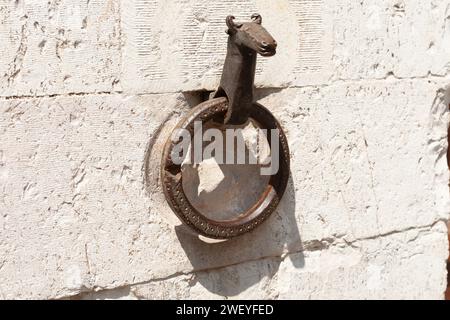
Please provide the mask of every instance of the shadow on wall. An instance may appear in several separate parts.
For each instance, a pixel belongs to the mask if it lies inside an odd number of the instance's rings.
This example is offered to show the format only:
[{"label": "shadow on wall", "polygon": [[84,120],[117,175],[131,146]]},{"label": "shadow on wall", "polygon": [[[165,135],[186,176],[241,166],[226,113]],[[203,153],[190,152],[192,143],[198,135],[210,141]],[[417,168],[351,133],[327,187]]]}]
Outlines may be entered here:
[{"label": "shadow on wall", "polygon": [[304,268],[303,248],[295,215],[295,188],[291,176],[284,196],[276,212],[262,225],[251,233],[224,242],[212,244],[206,243],[195,236],[187,232],[181,227],[176,228],[176,234],[197,275],[196,280],[205,288],[212,293],[222,296],[236,296],[265,279],[271,280],[276,274],[283,259],[283,253],[298,253],[287,257],[295,268]]}]

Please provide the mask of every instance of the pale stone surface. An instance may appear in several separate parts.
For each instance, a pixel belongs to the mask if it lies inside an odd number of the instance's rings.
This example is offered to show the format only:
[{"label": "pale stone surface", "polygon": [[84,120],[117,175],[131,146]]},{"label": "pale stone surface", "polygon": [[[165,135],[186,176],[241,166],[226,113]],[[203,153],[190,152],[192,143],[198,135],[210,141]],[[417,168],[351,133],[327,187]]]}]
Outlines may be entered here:
[{"label": "pale stone surface", "polygon": [[[187,156],[184,160],[182,168],[183,185],[187,198],[195,208],[208,218],[221,221],[233,219],[250,209],[260,198],[266,189],[271,176],[261,174],[263,166],[270,160],[270,146],[266,137],[262,131],[258,131],[258,124],[250,120],[247,124],[239,126],[226,126],[211,123],[193,134],[209,136],[208,129],[216,130],[214,136],[220,133],[220,138],[215,137],[213,142],[205,141],[203,148],[197,147],[203,160],[196,164],[193,156]],[[203,152],[205,147],[215,150],[215,157],[209,152]],[[193,143],[186,154],[192,155]],[[250,155],[256,161],[252,165],[249,159]],[[234,159],[233,163],[227,163],[227,159]],[[233,147],[230,147],[230,141],[234,140]]]},{"label": "pale stone surface", "polygon": [[[278,1],[229,1],[230,6],[219,6],[219,1],[182,0],[178,1],[0,1],[0,55],[0,298],[97,298],[101,299],[180,298],[443,298],[446,277],[445,262],[448,252],[445,223],[449,210],[448,171],[445,158],[449,118],[450,0],[387,1],[369,2],[306,0]],[[159,179],[162,148],[173,127],[190,108],[201,101],[199,93],[175,93],[187,89],[216,88],[224,52],[224,17],[231,13],[245,19],[256,10],[261,12],[266,27],[280,43],[278,55],[270,59],[260,59],[257,94],[259,101],[274,113],[286,131],[291,149],[291,179],[278,211],[253,233],[225,242],[210,244],[193,236],[179,223],[165,201]],[[216,181],[204,181],[205,190],[211,191]]]},{"label": "pale stone surface", "polygon": [[119,0],[93,0],[89,1],[57,0],[48,1],[36,0],[0,0],[0,77],[0,96],[37,95],[46,95],[60,93],[111,91],[118,88],[120,79],[120,25]]},{"label": "pale stone surface", "polygon": [[424,77],[429,74],[444,75],[450,71],[450,5],[448,0],[394,0],[366,1],[340,0],[335,3],[334,15],[334,39],[333,58],[334,72],[333,79],[349,79],[384,78],[391,73],[398,77],[404,78],[415,77]]},{"label": "pale stone surface", "polygon": [[[167,110],[174,109],[181,111],[184,104],[180,96],[157,96],[136,98],[113,95],[96,95],[98,96],[27,99],[0,102],[2,115],[0,124],[2,159],[0,187],[2,191],[0,198],[2,215],[0,219],[2,261],[0,273],[1,292],[8,298],[38,297],[45,298],[69,295],[102,283],[122,283],[126,277],[131,282],[138,274],[131,274],[128,265],[141,262],[129,260],[134,254],[136,242],[141,249],[147,246],[139,237],[142,230],[153,238],[151,242],[157,244],[158,233],[165,233],[153,219],[159,221],[158,212],[149,212],[150,203],[144,188],[142,170],[147,145],[157,127],[165,120]],[[137,256],[150,258],[147,251]],[[144,267],[141,276],[151,271]]]},{"label": "pale stone surface", "polygon": [[[245,299],[418,299],[440,299],[447,285],[440,275],[447,245],[443,240],[446,236],[446,228],[443,222],[435,227],[413,230],[376,239],[358,241],[350,244],[342,242],[333,244],[328,247],[302,253],[294,253],[281,258],[270,257],[212,271],[199,272],[175,277],[167,280],[151,282],[129,287],[125,295],[132,299]],[[83,296],[79,297],[101,299],[107,298],[105,294]],[[435,294],[430,294],[430,288],[436,288]],[[423,275],[424,268],[430,271]]]},{"label": "pale stone surface", "polygon": [[450,9],[448,0],[376,1],[361,2],[350,0],[280,0],[275,3],[265,0],[232,0],[225,3],[220,0],[202,0],[176,1],[170,4],[160,0],[127,0],[122,4],[124,33],[126,37],[126,44],[124,48],[123,85],[129,92],[159,92],[206,89],[214,90],[219,82],[226,49],[226,39],[224,17],[231,13],[246,21],[253,12],[260,12],[263,17],[263,24],[279,43],[279,49],[276,57],[260,58],[256,82],[259,87],[286,87],[329,83],[337,79],[385,78],[389,73],[402,78],[423,77],[429,74],[444,75],[450,71]]},{"label": "pale stone surface", "polygon": [[[414,226],[429,225],[439,218],[447,215],[448,207],[442,208],[440,204],[446,205],[448,200],[447,190],[443,192],[437,188],[446,187],[447,172],[445,155],[447,145],[445,124],[449,117],[446,108],[449,99],[440,100],[439,85],[426,80],[402,81],[389,79],[363,84],[345,84],[317,89],[291,89],[267,96],[261,102],[266,105],[285,106],[281,108],[274,108],[273,113],[284,122],[291,149],[292,172],[296,192],[295,202],[300,208],[296,219],[308,222],[301,225],[300,233],[303,239],[343,236],[354,238],[369,237]],[[437,206],[435,212],[419,209],[425,204],[432,207]],[[435,169],[439,172],[440,183],[436,182]],[[422,108],[429,105],[426,111]]]},{"label": "pale stone surface", "polygon": [[332,30],[331,17],[333,5],[324,0],[279,0],[275,2],[268,0],[229,0],[225,2],[221,0],[184,0],[168,2],[164,0],[122,0],[123,17],[122,22],[126,43],[123,52],[123,87],[129,92],[170,92],[182,90],[216,89],[219,82],[226,53],[227,41],[225,17],[231,14],[241,21],[249,21],[252,14],[258,12],[262,15],[264,26],[278,42],[278,52],[276,56],[269,58],[258,57],[259,63],[257,70],[257,86],[268,87],[325,83],[331,75],[331,58]]}]

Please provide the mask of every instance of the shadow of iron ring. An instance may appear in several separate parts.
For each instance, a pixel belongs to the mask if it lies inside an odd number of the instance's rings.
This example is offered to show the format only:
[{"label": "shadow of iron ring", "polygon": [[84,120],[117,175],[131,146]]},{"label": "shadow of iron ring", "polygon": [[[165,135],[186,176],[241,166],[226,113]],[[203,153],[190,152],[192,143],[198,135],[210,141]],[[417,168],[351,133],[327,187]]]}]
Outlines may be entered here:
[{"label": "shadow of iron ring", "polygon": [[[204,242],[194,235],[179,227],[175,228],[176,233],[182,247],[192,265],[195,276],[194,281],[191,285],[199,284],[213,294],[225,297],[231,297],[236,296],[253,286],[264,281],[270,281],[277,273],[286,253],[294,268],[303,268],[305,264],[302,252],[303,248],[295,214],[295,188],[293,183],[292,176],[290,176],[287,189],[283,198],[275,213],[263,224],[258,228],[247,234],[220,243],[210,244]],[[296,253],[290,256],[289,253]]]}]

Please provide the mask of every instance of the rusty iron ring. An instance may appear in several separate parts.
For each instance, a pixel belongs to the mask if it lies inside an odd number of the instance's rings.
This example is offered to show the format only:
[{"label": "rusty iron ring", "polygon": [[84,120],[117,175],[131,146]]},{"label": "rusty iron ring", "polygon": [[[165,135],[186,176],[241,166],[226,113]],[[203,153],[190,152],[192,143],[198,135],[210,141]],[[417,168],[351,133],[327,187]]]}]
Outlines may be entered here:
[{"label": "rusty iron ring", "polygon": [[[170,137],[166,143],[162,157],[161,176],[162,185],[165,196],[170,206],[180,220],[188,226],[196,233],[212,239],[227,239],[236,237],[251,231],[264,222],[276,209],[285,191],[289,179],[290,167],[289,151],[287,139],[279,123],[271,113],[260,104],[255,103],[250,113],[250,117],[259,122],[263,129],[278,129],[280,134],[279,170],[277,174],[271,176],[267,187],[253,207],[231,220],[221,221],[216,221],[208,218],[203,215],[191,205],[183,190],[181,165],[174,164],[171,158],[172,150],[175,144]],[[200,121],[204,123],[210,120],[224,120],[228,107],[228,100],[224,98],[216,98],[205,102],[192,109],[189,114],[180,121],[174,130],[181,129],[187,129],[193,137],[194,121]],[[268,134],[268,142],[272,147],[270,136]]]}]

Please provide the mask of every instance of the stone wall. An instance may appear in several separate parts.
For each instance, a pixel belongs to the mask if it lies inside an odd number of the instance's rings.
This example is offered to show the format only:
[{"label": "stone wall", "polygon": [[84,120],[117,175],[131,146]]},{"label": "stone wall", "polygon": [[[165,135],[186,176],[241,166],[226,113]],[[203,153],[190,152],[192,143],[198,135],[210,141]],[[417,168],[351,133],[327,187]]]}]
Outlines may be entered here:
[{"label": "stone wall", "polygon": [[[181,298],[194,299],[217,298],[396,298],[443,299],[447,280],[446,261],[448,254],[447,225],[449,208],[448,173],[446,158],[450,95],[450,0],[384,0],[380,1],[270,0],[107,0],[0,0],[0,259],[0,299],[110,298]],[[214,244],[205,243],[171,224],[172,214],[165,201],[156,178],[161,147],[158,136],[200,100],[200,90],[214,90],[218,84],[226,47],[225,18],[229,13],[247,21],[253,12],[261,12],[264,25],[280,44],[276,57],[259,59],[257,74],[257,99],[275,114],[285,128],[291,148],[292,171],[288,189],[277,212],[255,232],[233,240]]]}]

